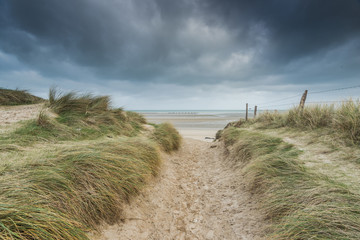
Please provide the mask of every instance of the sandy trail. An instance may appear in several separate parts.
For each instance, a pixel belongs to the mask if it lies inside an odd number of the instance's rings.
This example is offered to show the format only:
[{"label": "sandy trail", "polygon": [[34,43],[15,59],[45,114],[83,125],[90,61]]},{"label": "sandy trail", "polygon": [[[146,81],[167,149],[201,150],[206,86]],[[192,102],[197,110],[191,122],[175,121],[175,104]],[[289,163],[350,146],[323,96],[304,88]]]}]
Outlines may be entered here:
[{"label": "sandy trail", "polygon": [[43,103],[39,104],[28,105],[12,106],[0,106],[0,126],[3,125],[9,125],[23,120],[27,120],[36,118],[43,107]]},{"label": "sandy trail", "polygon": [[223,161],[223,150],[219,144],[210,143],[193,139],[185,139],[182,147],[176,154],[164,156],[164,167],[159,178],[154,182],[124,210],[124,218],[121,223],[111,226],[105,226],[100,234],[92,237],[92,239],[105,239],[109,240],[118,239],[220,239],[262,239],[263,220],[256,207],[256,203],[244,189],[241,177]]}]

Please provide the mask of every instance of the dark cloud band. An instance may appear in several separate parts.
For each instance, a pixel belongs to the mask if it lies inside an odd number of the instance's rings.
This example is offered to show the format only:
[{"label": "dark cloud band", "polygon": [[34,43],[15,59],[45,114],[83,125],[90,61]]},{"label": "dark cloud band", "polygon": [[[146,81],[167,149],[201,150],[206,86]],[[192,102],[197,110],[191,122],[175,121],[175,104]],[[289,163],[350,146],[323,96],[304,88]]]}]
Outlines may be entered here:
[{"label": "dark cloud band", "polygon": [[[271,0],[267,1],[253,0],[181,0],[177,1],[159,0],[116,0],[108,1],[86,0],[71,1],[37,0],[30,1],[16,0],[2,0],[0,4],[0,50],[15,56],[22,62],[35,69],[45,76],[59,77],[66,76],[81,80],[83,71],[94,74],[98,80],[115,79],[139,81],[169,82],[187,85],[201,83],[216,83],[220,81],[241,82],[251,81],[264,83],[269,76],[281,76],[279,82],[311,81],[315,76],[317,81],[330,81],[336,78],[349,77],[359,73],[355,66],[359,63],[360,48],[356,41],[360,39],[360,3],[355,0],[340,1],[336,0],[301,0],[287,1]],[[329,69],[330,73],[323,77],[319,76],[320,69]],[[319,70],[310,67],[317,62]],[[341,64],[341,71],[336,67]],[[288,79],[283,75],[291,75]]]}]

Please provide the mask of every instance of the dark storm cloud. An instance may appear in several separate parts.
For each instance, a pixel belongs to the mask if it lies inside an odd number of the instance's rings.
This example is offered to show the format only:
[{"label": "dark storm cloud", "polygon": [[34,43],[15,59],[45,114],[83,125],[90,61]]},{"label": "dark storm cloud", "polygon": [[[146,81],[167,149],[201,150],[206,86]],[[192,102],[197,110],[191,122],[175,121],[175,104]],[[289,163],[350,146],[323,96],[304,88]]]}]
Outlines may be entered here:
[{"label": "dark storm cloud", "polygon": [[49,73],[55,70],[56,66],[49,66],[49,61],[58,62],[68,61],[98,70],[102,73],[118,74],[122,72],[125,77],[143,78],[162,73],[161,65],[167,63],[170,51],[174,47],[176,31],[184,18],[184,13],[191,13],[191,8],[182,2],[171,4],[167,1],[106,1],[86,0],[72,1],[67,4],[63,2],[52,0],[42,0],[28,1],[16,0],[7,2],[2,11],[6,8],[8,17],[6,21],[11,24],[1,31],[1,47],[7,52],[14,54],[24,61],[37,66],[44,71],[50,67]]},{"label": "dark storm cloud", "polygon": [[[245,0],[241,1],[233,0],[224,1],[208,0],[205,5],[209,11],[213,12],[223,24],[236,31],[239,29],[246,33],[253,26],[260,23],[268,32],[268,36],[271,48],[267,49],[277,60],[287,61],[309,55],[345,44],[352,39],[360,37],[360,1],[354,0],[339,1],[335,0],[293,0],[289,1],[277,0]],[[248,41],[252,41],[251,37]]]},{"label": "dark storm cloud", "polygon": [[[0,5],[0,50],[17,58],[21,62],[47,76],[89,80],[88,76],[95,74],[92,81],[104,81],[108,79],[117,79],[135,81],[174,82],[179,84],[218,83],[224,81],[234,84],[245,84],[250,81],[261,84],[305,81],[312,82],[316,76],[316,82],[333,81],[339,78],[349,79],[358,73],[360,49],[360,5],[358,0],[294,0],[290,1],[278,0],[180,0],[176,1],[162,0],[111,0],[107,1],[87,0],[67,1],[45,0],[1,0]],[[318,68],[312,68],[315,62]]]}]

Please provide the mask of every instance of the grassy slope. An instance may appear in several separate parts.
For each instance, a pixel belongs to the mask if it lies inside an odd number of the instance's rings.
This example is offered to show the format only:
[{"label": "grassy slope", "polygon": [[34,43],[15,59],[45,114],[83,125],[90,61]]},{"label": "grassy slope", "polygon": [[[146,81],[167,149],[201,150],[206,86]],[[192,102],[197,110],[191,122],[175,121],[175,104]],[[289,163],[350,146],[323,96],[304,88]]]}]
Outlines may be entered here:
[{"label": "grassy slope", "polygon": [[31,94],[24,90],[13,90],[0,88],[0,106],[13,105],[18,105],[33,104],[37,103],[44,102],[44,99],[35,96]]},{"label": "grassy slope", "polygon": [[[351,156],[354,160],[349,163],[351,167],[347,167],[349,159],[344,157],[344,151],[352,150],[358,152],[358,138],[356,134],[359,130],[358,123],[358,103],[347,103],[338,108],[328,106],[308,108],[301,113],[294,109],[287,114],[267,113],[255,120],[245,123],[237,123],[237,128],[230,127],[222,131],[221,136],[229,152],[229,158],[246,177],[249,189],[262,199],[262,207],[271,224],[268,237],[272,239],[360,239],[360,185],[356,176],[342,176],[338,174],[341,170],[350,175],[358,168],[355,154]],[[292,145],[284,142],[281,138],[272,136],[286,136],[299,135],[293,139],[313,139],[302,147],[305,152],[300,151]],[[315,148],[321,145],[330,146],[331,155],[323,153]],[[330,160],[331,156],[339,157],[331,161],[340,163],[342,169],[331,167],[324,170],[325,165],[333,166]],[[312,158],[316,158],[322,154],[316,165],[307,163]],[[343,128],[337,128],[333,126],[343,126]],[[307,146],[314,144],[314,148]],[[302,157],[307,154],[307,158]],[[309,153],[305,151],[313,151]]]},{"label": "grassy slope", "polygon": [[[175,129],[170,125],[157,126],[157,129],[166,129],[161,135],[157,134],[157,130],[149,137],[141,136],[140,131],[145,120],[141,115],[121,110],[109,108],[109,99],[105,97],[81,96],[72,93],[68,94],[53,96],[50,102],[50,106],[59,117],[53,119],[42,113],[37,120],[25,122],[23,126],[0,139],[0,156],[1,160],[0,165],[0,239],[87,239],[86,231],[96,228],[101,221],[112,223],[120,219],[122,206],[146,184],[147,180],[158,173],[161,161],[159,149],[165,147],[156,143],[165,141],[178,142],[179,136]],[[171,145],[168,151],[175,150],[179,145]]]}]

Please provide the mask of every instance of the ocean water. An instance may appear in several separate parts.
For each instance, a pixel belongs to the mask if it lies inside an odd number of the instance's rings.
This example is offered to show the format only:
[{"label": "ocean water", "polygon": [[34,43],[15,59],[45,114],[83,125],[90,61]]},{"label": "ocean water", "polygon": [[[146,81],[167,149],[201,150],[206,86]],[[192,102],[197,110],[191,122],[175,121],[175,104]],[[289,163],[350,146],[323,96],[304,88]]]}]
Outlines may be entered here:
[{"label": "ocean water", "polygon": [[[230,122],[237,121],[242,118],[245,118],[245,110],[136,110],[136,112],[143,114],[150,123],[157,123],[170,122],[176,127],[180,129],[222,129]],[[249,118],[253,118],[253,110],[249,110]]]},{"label": "ocean water", "polygon": [[[230,116],[245,117],[245,110],[133,110],[136,112],[140,113],[144,115],[152,116],[171,117],[185,117],[183,118],[192,117],[226,117]],[[251,109],[248,115],[253,114]]]}]

